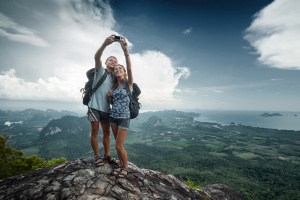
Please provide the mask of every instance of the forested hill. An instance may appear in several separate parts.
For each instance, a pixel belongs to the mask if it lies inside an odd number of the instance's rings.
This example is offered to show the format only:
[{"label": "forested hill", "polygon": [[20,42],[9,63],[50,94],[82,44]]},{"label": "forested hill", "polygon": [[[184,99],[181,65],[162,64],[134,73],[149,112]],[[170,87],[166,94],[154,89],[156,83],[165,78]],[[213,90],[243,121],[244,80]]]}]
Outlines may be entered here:
[{"label": "forested hill", "polygon": [[86,118],[86,117],[65,116],[60,119],[52,120],[40,131],[38,139],[34,143],[40,147],[38,153],[42,157],[49,159],[55,157],[64,157],[69,160],[73,160],[90,154],[91,149],[89,141],[90,126]]}]

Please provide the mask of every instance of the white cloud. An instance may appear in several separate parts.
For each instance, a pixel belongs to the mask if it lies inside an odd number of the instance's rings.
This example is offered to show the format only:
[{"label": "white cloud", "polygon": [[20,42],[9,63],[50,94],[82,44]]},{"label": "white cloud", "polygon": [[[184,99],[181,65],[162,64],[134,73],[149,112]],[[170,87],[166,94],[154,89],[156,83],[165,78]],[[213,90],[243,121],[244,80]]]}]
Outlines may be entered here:
[{"label": "white cloud", "polygon": [[223,93],[225,91],[214,89],[213,92],[218,93]]},{"label": "white cloud", "polygon": [[[43,37],[49,42],[48,48],[42,48],[37,54],[28,50],[19,53],[21,57],[18,66],[14,66],[13,69],[2,71],[0,75],[0,94],[1,98],[19,100],[48,100],[77,102],[81,102],[81,94],[79,91],[86,81],[85,72],[90,68],[94,66],[94,61],[93,56],[106,37],[114,33],[119,34],[114,30],[115,22],[111,9],[108,4],[100,1],[96,8],[93,3],[79,0],[71,1],[54,1],[59,9],[51,11],[52,12],[40,10],[33,12],[33,18],[37,18],[35,13],[43,13],[43,25],[35,28],[41,32]],[[134,78],[142,90],[141,100],[143,107],[152,106],[163,108],[180,103],[180,100],[175,99],[173,95],[180,78],[184,78],[188,77],[190,73],[188,68],[184,66],[175,66],[170,58],[166,55],[160,52],[152,50],[148,50],[140,53],[131,54]],[[106,48],[102,57],[102,61],[112,54],[118,58],[120,63],[125,64],[124,56],[118,43],[114,43]],[[25,73],[30,74],[42,74],[35,80],[16,75]],[[24,27],[24,30],[29,30]]]},{"label": "white cloud", "polygon": [[300,69],[300,21],[300,0],[276,0],[255,15],[251,26],[247,28],[245,37],[256,50],[259,55],[258,60],[262,63],[271,67],[282,69]]},{"label": "white cloud", "polygon": [[19,25],[16,23],[11,19],[0,12],[0,36],[4,37],[12,41],[24,43],[31,45],[44,47],[48,46],[48,44],[45,40],[41,38],[36,35],[36,31]]},{"label": "white cloud", "polygon": [[182,32],[184,35],[189,35],[192,31],[192,27],[191,27],[187,29]]},{"label": "white cloud", "polygon": [[280,79],[273,78],[269,80],[273,81],[282,81],[284,79]]},{"label": "white cloud", "polygon": [[173,106],[180,102],[175,99],[173,95],[175,89],[178,84],[180,78],[189,76],[190,73],[188,67],[174,67],[170,58],[160,52],[154,51],[146,51],[141,54],[132,54],[132,61],[134,76],[134,81],[140,85],[142,89],[141,101],[147,104],[154,105],[162,107],[166,107]]},{"label": "white cloud", "polygon": [[186,96],[188,98],[191,96],[193,96],[197,95],[197,92],[191,88],[176,88],[175,90],[179,95]]},{"label": "white cloud", "polygon": [[10,69],[9,71],[1,72],[0,77],[0,94],[1,98],[5,99],[22,100],[50,100],[59,101],[75,101],[78,97],[78,90],[76,90],[72,84],[68,82],[63,80],[59,80],[58,78],[54,77],[50,77],[46,80],[40,79],[36,82],[29,82],[22,79],[16,76],[16,69]]}]

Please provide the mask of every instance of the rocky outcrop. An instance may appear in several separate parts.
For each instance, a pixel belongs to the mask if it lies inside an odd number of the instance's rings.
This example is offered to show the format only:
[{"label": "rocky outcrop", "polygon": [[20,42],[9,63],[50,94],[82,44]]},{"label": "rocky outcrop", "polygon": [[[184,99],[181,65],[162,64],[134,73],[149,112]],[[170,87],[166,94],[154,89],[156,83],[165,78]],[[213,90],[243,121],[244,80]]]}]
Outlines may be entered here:
[{"label": "rocky outcrop", "polygon": [[85,200],[123,200],[127,199],[134,200],[145,200],[156,199],[177,200],[181,199],[218,200],[244,199],[241,195],[229,188],[223,185],[217,185],[207,186],[200,190],[189,189],[186,185],[171,175],[166,175],[156,171],[139,168],[130,162],[130,171],[127,179],[123,178],[117,178],[111,175],[112,167],[107,164],[101,167],[94,167],[92,158],[84,158],[77,160],[68,162],[57,166],[40,169],[30,173],[9,178],[0,181],[0,200],[7,200],[18,199],[29,200],[37,199],[54,200],[72,199]]}]

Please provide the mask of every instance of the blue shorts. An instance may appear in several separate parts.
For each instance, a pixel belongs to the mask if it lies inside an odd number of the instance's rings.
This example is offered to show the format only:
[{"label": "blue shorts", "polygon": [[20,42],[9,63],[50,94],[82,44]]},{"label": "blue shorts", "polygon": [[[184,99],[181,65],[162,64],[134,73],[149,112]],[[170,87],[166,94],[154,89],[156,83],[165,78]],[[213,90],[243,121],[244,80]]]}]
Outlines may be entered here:
[{"label": "blue shorts", "polygon": [[116,126],[121,129],[127,130],[129,129],[130,119],[126,118],[116,118],[110,117],[109,120],[110,124]]},{"label": "blue shorts", "polygon": [[107,113],[100,111],[97,110],[92,108],[88,108],[87,116],[88,120],[92,122],[97,121],[102,121],[109,122],[109,113]]}]

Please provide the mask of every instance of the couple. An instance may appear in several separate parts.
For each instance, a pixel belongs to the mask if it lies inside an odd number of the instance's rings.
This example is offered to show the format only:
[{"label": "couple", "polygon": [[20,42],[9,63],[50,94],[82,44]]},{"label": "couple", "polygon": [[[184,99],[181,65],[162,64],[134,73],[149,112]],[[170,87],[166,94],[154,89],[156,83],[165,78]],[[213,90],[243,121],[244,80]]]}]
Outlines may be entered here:
[{"label": "couple", "polygon": [[[126,61],[127,75],[126,70],[122,65],[118,64],[117,58],[113,56],[108,57],[105,63],[106,69],[102,66],[101,57],[104,49],[115,41],[115,34],[108,37],[97,51],[94,57],[95,61],[95,71],[93,87],[97,84],[107,69],[108,74],[105,80],[99,88],[94,92],[88,105],[88,113],[87,113],[91,128],[91,136],[90,141],[95,157],[94,162],[96,166],[103,166],[105,162],[116,165],[119,167],[113,170],[112,174],[118,177],[127,177],[128,169],[127,153],[123,146],[128,131],[130,120],[130,113],[129,106],[130,98],[128,97],[125,84],[128,84],[131,93],[133,89],[133,79],[131,67],[131,63],[128,51],[128,44],[124,38],[118,41],[120,43],[124,53]],[[110,152],[110,125],[113,132],[116,143],[116,148],[119,159],[119,163],[117,163],[115,158],[111,157]],[[98,148],[98,141],[99,121],[101,126],[103,134],[102,141],[104,148],[104,154],[101,158]],[[112,109],[110,109],[109,103],[112,103]],[[128,80],[126,77],[128,74]]]}]

